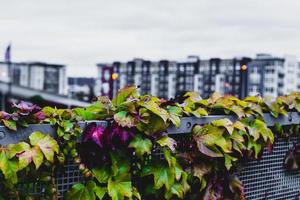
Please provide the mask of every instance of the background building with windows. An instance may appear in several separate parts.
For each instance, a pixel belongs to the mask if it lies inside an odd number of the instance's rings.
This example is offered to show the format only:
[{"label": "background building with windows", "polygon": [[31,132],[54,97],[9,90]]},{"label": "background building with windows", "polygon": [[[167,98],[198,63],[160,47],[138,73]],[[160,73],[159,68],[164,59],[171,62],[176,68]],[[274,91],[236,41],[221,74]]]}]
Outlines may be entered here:
[{"label": "background building with windows", "polygon": [[94,92],[95,80],[94,78],[80,77],[68,77],[68,94],[69,98],[76,99],[82,101],[91,102],[95,97]]},{"label": "background building with windows", "polygon": [[156,61],[152,61],[140,59],[135,59],[126,63],[115,62],[111,64],[98,64],[98,80],[96,84],[100,91],[99,95],[106,95],[112,97],[116,94],[117,90],[127,85],[135,85],[139,87],[139,93],[144,94],[150,93],[163,98],[173,98],[187,91],[196,91],[200,93],[202,97],[207,98],[212,92],[218,92],[224,95],[233,95],[242,98],[249,95],[258,95],[276,97],[276,96],[288,93],[292,91],[297,91],[300,87],[300,81],[298,81],[300,66],[295,56],[275,57],[269,54],[257,54],[255,58],[243,57],[236,57],[228,59],[214,58],[201,60],[198,56],[189,56],[186,60],[176,61],[164,60]]},{"label": "background building with windows", "polygon": [[43,63],[44,62],[0,62],[0,81],[24,87],[31,88],[36,90],[40,90],[51,93],[64,95],[67,93],[66,82],[66,67],[63,65]]}]

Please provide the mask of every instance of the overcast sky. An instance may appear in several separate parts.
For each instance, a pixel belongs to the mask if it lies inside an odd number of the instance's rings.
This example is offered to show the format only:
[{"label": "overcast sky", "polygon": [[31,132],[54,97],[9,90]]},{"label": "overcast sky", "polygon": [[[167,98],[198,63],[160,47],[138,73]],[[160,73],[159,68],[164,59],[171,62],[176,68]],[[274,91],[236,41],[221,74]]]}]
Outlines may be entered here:
[{"label": "overcast sky", "polygon": [[198,55],[202,58],[217,57],[229,57],[245,55],[252,56],[261,52],[271,53],[276,55],[293,54],[300,57],[300,1],[294,0],[163,0],[53,0],[46,1],[37,0],[0,0],[0,60],[3,60],[5,48],[10,41],[12,45],[12,61],[41,61],[68,65],[68,76],[96,76],[96,69],[95,64],[100,62],[123,61],[138,57],[156,60],[164,58],[169,59],[181,59],[189,55]]}]

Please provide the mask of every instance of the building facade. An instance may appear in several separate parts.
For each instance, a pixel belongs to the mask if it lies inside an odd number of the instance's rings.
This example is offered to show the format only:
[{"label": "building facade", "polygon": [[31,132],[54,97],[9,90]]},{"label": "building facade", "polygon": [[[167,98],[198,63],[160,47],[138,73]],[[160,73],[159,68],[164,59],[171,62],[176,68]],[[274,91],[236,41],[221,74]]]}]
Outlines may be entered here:
[{"label": "building facade", "polygon": [[112,97],[116,94],[117,90],[127,85],[134,85],[138,86],[140,94],[145,94],[150,93],[159,97],[168,99],[173,98],[187,91],[195,91],[200,93],[202,97],[207,98],[212,92],[218,92],[224,95],[232,95],[241,98],[251,95],[258,95],[276,97],[296,90],[300,87],[300,83],[297,79],[300,75],[296,72],[300,71],[299,64],[294,56],[274,57],[268,54],[258,54],[255,58],[243,57],[236,57],[229,59],[214,58],[203,60],[196,56],[190,56],[186,59],[182,61],[178,61],[162,60],[154,62],[140,59],[135,59],[126,63],[98,64],[99,77],[107,76],[108,80],[98,82],[99,91],[103,91],[102,87],[109,92],[98,94]]},{"label": "building facade", "polygon": [[70,98],[75,99],[82,101],[91,102],[95,97],[94,88],[95,84],[95,80],[94,78],[80,77],[68,77],[68,94]]},{"label": "building facade", "polygon": [[297,60],[295,56],[290,55],[282,57],[275,57],[269,54],[257,54],[256,58],[252,60],[249,64],[249,95],[254,95],[259,94],[263,96],[269,96],[274,97],[286,94],[295,91],[299,90],[298,86],[299,69]]},{"label": "building facade", "polygon": [[38,90],[42,90],[50,93],[57,94],[65,95],[67,93],[66,80],[66,67],[63,65],[51,64],[39,62],[19,62],[21,63],[13,62],[8,63],[6,62],[0,62],[0,81],[9,83],[10,82],[15,85],[21,86]]}]

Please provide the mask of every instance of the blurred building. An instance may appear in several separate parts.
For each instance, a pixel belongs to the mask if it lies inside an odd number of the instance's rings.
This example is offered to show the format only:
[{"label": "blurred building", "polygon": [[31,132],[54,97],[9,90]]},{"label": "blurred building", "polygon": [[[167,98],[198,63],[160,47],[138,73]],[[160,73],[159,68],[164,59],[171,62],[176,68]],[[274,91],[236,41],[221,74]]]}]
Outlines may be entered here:
[{"label": "blurred building", "polygon": [[69,97],[73,99],[77,99],[83,101],[90,102],[95,96],[94,92],[95,80],[94,78],[78,77],[69,77],[68,80],[68,93]]},{"label": "blurred building", "polygon": [[55,94],[59,94],[63,95],[66,94],[66,67],[63,65],[51,64],[39,62],[0,62],[0,82],[10,83],[14,85],[30,88],[47,92]]},{"label": "blurred building", "polygon": [[144,94],[150,93],[163,98],[172,98],[187,91],[196,91],[200,93],[202,97],[206,98],[212,93],[216,91],[224,95],[233,95],[242,98],[248,95],[253,95],[260,94],[263,96],[271,96],[273,97],[295,91],[300,84],[297,80],[297,72],[299,68],[297,60],[294,56],[286,56],[282,58],[272,56],[268,54],[258,54],[255,58],[243,57],[236,57],[229,59],[213,58],[206,60],[202,60],[197,56],[190,56],[184,60],[178,61],[162,60],[153,62],[141,59],[135,59],[126,63],[116,62],[109,64],[98,64],[98,69],[99,77],[96,84],[100,95],[104,95],[112,97],[116,94],[117,90],[127,85],[134,85],[139,86],[139,93]]},{"label": "blurred building", "polygon": [[297,84],[297,90],[300,91],[300,62],[298,62],[298,67],[296,75],[297,73],[296,77],[297,75],[297,81],[298,79]]},{"label": "blurred building", "polygon": [[257,54],[256,58],[252,60],[249,64],[249,81],[248,85],[249,89],[248,93],[251,95],[261,94],[263,96],[269,96],[274,97],[292,92],[298,90],[297,86],[298,72],[298,63],[296,57],[294,56],[275,57],[269,54]]}]

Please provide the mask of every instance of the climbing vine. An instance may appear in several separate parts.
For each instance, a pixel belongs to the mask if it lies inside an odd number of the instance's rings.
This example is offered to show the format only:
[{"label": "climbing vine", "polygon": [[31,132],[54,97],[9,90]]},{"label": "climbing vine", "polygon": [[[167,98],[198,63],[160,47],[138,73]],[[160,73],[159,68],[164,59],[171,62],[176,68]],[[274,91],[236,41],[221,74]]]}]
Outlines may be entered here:
[{"label": "climbing vine", "polygon": [[[263,117],[265,113],[269,113],[275,118],[287,114],[291,111],[300,111],[300,93],[292,93],[288,95],[279,97],[273,101],[256,96],[246,98],[242,100],[232,96],[221,96],[215,92],[209,99],[203,99],[196,92],[188,92],[176,100],[166,100],[150,95],[138,95],[136,87],[127,87],[120,90],[115,98],[111,100],[105,97],[98,97],[92,105],[86,108],[60,109],[49,107],[40,108],[23,102],[12,105],[13,113],[0,112],[1,123],[9,129],[15,131],[20,127],[26,127],[30,124],[37,124],[48,123],[56,130],[56,138],[51,137],[48,133],[34,132],[29,136],[28,140],[0,147],[0,199],[57,199],[59,195],[63,195],[68,199],[77,200],[111,199],[115,200],[132,199],[201,199],[208,200],[227,199],[240,200],[245,199],[245,191],[242,183],[235,172],[240,162],[261,157],[264,148],[271,150],[276,137],[289,137],[299,126],[293,126],[283,127],[277,123],[271,130],[266,124]],[[76,184],[65,194],[58,194],[55,181],[56,173],[65,163],[68,158],[77,163],[86,181]],[[204,125],[195,125],[192,129],[192,133],[179,137],[175,135],[168,135],[168,127],[173,126],[179,127],[182,117],[191,116],[198,117],[221,114],[236,116],[236,120],[232,121],[228,118],[216,120]],[[300,148],[298,144],[287,155],[284,162],[287,169],[298,170],[300,165]],[[93,120],[83,131],[79,122]],[[44,188],[38,195],[34,192],[38,185]],[[108,122],[99,124],[99,120]]]}]

